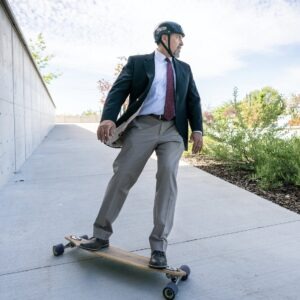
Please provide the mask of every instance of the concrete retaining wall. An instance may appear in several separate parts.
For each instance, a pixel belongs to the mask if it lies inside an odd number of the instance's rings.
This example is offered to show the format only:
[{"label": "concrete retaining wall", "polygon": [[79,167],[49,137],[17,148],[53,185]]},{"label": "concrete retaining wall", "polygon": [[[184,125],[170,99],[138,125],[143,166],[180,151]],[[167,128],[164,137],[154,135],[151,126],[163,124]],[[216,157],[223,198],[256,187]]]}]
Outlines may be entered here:
[{"label": "concrete retaining wall", "polygon": [[0,11],[0,188],[4,185],[12,174],[18,170],[33,151],[41,142],[55,123],[55,105],[39,72],[31,56],[25,41],[6,1],[1,0]]}]

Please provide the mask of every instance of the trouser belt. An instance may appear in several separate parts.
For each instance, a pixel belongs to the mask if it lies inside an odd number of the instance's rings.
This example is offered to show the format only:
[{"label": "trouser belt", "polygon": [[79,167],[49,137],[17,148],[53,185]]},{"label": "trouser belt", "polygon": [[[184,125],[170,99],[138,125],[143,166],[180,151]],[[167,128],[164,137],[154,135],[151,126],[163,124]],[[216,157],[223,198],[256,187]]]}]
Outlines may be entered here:
[{"label": "trouser belt", "polygon": [[[164,116],[164,115],[149,114],[148,116],[150,116],[159,120],[166,121],[172,121],[170,120],[166,120]],[[173,120],[176,118],[171,119]]]}]

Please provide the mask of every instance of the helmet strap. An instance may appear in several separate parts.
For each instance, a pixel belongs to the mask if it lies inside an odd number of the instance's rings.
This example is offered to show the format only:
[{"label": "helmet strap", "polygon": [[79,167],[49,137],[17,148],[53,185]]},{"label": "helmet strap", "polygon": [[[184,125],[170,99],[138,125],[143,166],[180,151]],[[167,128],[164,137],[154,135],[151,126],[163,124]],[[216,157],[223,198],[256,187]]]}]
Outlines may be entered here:
[{"label": "helmet strap", "polygon": [[167,34],[168,38],[168,48],[163,41],[162,42],[162,38],[160,41],[163,46],[165,49],[173,59],[174,56],[172,52],[171,53],[170,44],[170,34],[171,33]]}]

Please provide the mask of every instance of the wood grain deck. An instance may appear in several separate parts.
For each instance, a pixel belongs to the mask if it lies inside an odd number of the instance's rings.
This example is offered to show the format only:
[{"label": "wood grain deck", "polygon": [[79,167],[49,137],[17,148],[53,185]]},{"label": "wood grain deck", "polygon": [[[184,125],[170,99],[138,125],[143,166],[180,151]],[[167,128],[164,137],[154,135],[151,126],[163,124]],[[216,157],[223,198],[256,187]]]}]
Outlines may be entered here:
[{"label": "wood grain deck", "polygon": [[[108,246],[110,247],[102,249],[99,251],[91,251],[83,249],[82,250],[103,258],[104,258],[121,263],[133,266],[144,270],[168,274],[173,276],[182,277],[187,274],[183,270],[167,267],[169,268],[161,269],[150,268],[148,265],[149,261],[149,257],[142,256],[135,253],[124,250],[113,246]],[[72,243],[78,248],[81,243],[87,242],[87,240],[82,239],[78,240],[76,236],[72,235],[70,236],[66,236],[65,239]]]}]

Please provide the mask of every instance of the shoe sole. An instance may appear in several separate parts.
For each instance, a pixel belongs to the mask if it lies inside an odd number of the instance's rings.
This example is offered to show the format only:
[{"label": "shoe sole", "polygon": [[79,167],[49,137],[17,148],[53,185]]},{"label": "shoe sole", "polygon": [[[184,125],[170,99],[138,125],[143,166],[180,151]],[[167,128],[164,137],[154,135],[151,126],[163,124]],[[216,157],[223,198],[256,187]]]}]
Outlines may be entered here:
[{"label": "shoe sole", "polygon": [[167,265],[165,266],[160,266],[152,265],[148,264],[149,267],[155,269],[164,269],[168,267]]},{"label": "shoe sole", "polygon": [[102,249],[108,248],[110,246],[108,245],[101,246],[101,247],[96,249],[94,248],[83,247],[82,245],[79,245],[79,248],[86,250],[93,251],[98,251]]}]

